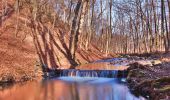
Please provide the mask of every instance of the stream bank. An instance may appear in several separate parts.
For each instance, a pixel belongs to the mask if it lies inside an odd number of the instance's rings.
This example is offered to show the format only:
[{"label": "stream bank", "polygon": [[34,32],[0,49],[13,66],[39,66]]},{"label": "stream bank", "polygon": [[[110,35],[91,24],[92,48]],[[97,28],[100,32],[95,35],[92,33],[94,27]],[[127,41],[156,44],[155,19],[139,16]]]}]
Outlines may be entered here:
[{"label": "stream bank", "polygon": [[131,64],[129,68],[128,69],[128,74],[127,81],[130,88],[133,93],[137,95],[141,95],[149,99],[150,100],[169,100],[170,98],[170,66],[170,62],[165,62],[161,64],[151,66],[147,65],[142,65],[136,62],[136,63]]},{"label": "stream bank", "polygon": [[[141,95],[149,99],[150,100],[158,100],[162,99],[165,100],[169,100],[170,98],[170,66],[169,68],[170,62],[168,62],[168,58],[165,58],[163,59],[167,61],[160,60],[157,58],[156,60],[152,60],[156,58],[149,58],[130,56],[131,57],[123,58],[114,58],[106,60],[101,60],[93,63],[87,64],[80,66],[78,66],[76,70],[100,70],[104,68],[107,68],[104,70],[128,70],[128,74],[127,81],[128,85],[133,93],[140,96]],[[35,81],[37,78],[34,76],[39,75],[43,75],[42,70],[39,64],[37,64],[37,66],[39,69],[36,69],[36,70],[41,73],[34,73],[33,77],[26,74],[24,75],[26,76],[21,77],[22,80],[20,81],[25,81],[34,79],[35,77]],[[4,79],[3,77],[2,80],[6,80],[4,82],[11,83],[16,82],[16,81],[15,77],[14,79],[12,73],[9,73],[9,75],[4,75]],[[49,74],[51,76],[53,76],[57,74],[52,72],[54,72],[54,70],[51,70],[46,72],[48,78]],[[73,72],[75,71],[71,72],[71,75],[75,73]],[[0,81],[0,85],[3,84],[3,82],[1,82]],[[62,69],[57,69],[60,70],[64,70]]]}]

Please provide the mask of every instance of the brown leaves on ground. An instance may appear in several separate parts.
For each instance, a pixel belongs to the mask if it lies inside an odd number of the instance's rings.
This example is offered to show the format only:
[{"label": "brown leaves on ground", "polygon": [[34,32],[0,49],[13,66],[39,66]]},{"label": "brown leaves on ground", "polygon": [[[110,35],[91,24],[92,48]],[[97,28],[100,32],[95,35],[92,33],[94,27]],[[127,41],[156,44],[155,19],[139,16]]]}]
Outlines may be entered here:
[{"label": "brown leaves on ground", "polygon": [[36,59],[37,59],[35,55],[36,55],[36,53],[34,49],[30,45],[26,45],[23,41],[23,43],[20,41],[21,40],[13,37],[15,36],[9,33],[6,33],[1,36],[0,37],[0,76],[2,81],[7,81],[7,79],[3,79],[3,77],[12,77],[13,80],[17,80],[18,81],[24,77],[31,76],[32,76],[34,75],[33,70],[34,72],[34,67]]}]

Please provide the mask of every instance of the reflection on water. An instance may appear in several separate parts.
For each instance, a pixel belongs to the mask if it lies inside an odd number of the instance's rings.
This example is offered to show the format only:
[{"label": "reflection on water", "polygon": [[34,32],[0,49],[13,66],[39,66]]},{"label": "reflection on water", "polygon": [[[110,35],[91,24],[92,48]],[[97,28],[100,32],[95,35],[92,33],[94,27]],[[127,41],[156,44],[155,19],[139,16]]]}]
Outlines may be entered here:
[{"label": "reflection on water", "polygon": [[136,97],[130,93],[128,88],[127,87],[124,79],[108,78],[89,78],[71,77],[62,77],[54,79],[44,81],[42,82],[32,82],[22,85],[16,85],[11,88],[0,91],[0,100],[144,100],[144,98],[140,97]]}]

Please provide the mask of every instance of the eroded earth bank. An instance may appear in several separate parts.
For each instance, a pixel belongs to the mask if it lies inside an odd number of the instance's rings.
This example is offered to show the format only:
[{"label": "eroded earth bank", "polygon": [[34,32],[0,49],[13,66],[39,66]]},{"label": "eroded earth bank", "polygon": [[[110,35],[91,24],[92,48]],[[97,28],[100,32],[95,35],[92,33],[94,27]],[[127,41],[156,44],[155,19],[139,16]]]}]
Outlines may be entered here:
[{"label": "eroded earth bank", "polygon": [[[165,54],[161,55],[159,55],[158,54],[157,59],[159,58],[160,60],[160,61],[156,61],[154,62],[155,64],[148,63],[148,62],[144,64],[145,63],[138,63],[136,62],[132,64],[130,64],[130,66],[128,69],[128,74],[127,81],[129,86],[133,93],[134,93],[137,95],[142,95],[146,97],[147,99],[152,100],[169,100],[170,98],[170,69],[169,54]],[[154,59],[154,57],[152,57],[150,58]],[[161,56],[162,56],[162,59],[160,59]],[[161,61],[161,63],[159,62]]]}]

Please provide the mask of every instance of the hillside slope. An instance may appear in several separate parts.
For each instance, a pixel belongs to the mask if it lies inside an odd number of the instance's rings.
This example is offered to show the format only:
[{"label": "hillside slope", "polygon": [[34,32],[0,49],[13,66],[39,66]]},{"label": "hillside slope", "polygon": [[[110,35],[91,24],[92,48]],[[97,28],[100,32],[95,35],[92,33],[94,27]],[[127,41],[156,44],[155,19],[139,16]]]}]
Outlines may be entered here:
[{"label": "hillside slope", "polygon": [[[26,17],[26,13],[27,9],[22,9],[20,12],[20,16],[18,17],[14,11],[14,1],[16,0],[7,0],[8,7],[7,12],[9,12],[4,15],[0,15],[3,19],[2,24],[0,28],[0,61],[0,80],[4,81],[13,80],[30,79],[32,77],[36,75],[35,72],[37,69],[41,69],[41,66],[46,68],[53,69],[66,69],[70,68],[71,64],[70,59],[69,61],[68,50],[69,34],[68,27],[65,25],[61,23],[63,22],[59,20],[57,25],[54,30],[56,31],[54,31],[46,32],[48,31],[48,27],[50,27],[50,24],[45,25],[43,26],[44,30],[40,33],[36,33],[32,32],[31,28],[29,28],[30,20]],[[78,47],[78,49],[76,53],[76,60],[79,64],[83,64],[97,60],[106,58],[103,53],[100,52],[95,46],[95,45],[90,44],[90,49],[86,50],[83,48]],[[18,29],[19,30],[16,30],[16,23],[18,23]],[[1,11],[3,10],[2,8]],[[18,22],[17,21],[18,18]]]}]

